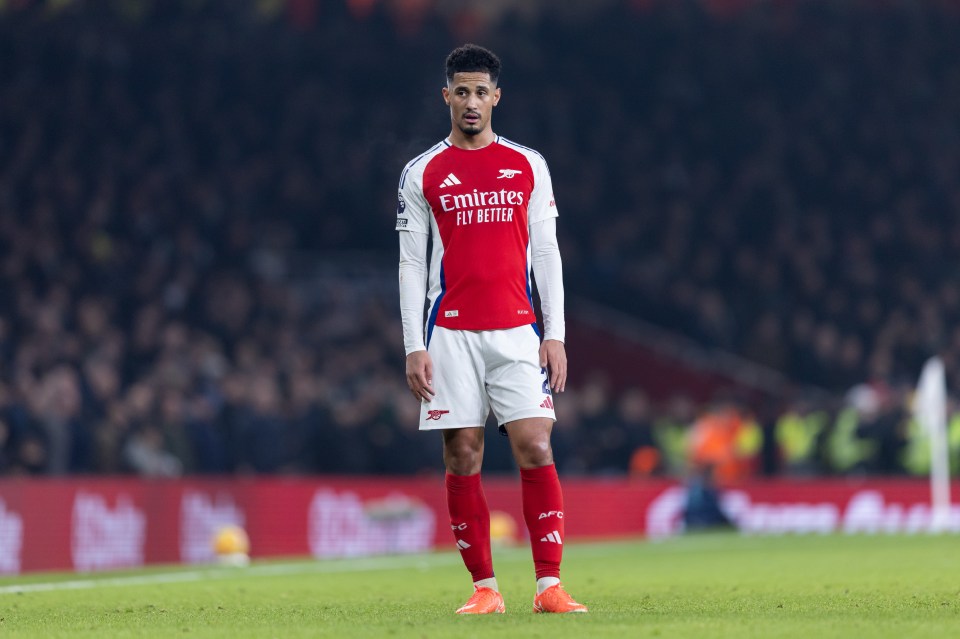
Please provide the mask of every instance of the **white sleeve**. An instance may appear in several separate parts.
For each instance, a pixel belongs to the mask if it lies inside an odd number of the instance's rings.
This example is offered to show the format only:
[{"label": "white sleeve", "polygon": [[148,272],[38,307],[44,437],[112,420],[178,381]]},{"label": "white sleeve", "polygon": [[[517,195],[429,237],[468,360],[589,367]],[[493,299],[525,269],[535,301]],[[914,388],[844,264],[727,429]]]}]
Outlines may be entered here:
[{"label": "white sleeve", "polygon": [[546,162],[538,153],[528,157],[534,174],[534,185],[528,206],[528,219],[530,226],[545,219],[558,217],[552,185],[552,180]]},{"label": "white sleeve", "polygon": [[426,349],[424,341],[424,307],[426,296],[428,272],[427,267],[427,255],[431,212],[421,187],[422,168],[418,171],[408,164],[401,177],[398,199],[396,223],[400,245],[399,283],[400,305],[405,354]]},{"label": "white sleeve", "polygon": [[562,276],[562,264],[556,234],[556,217],[549,217],[541,221],[530,224],[530,240],[532,259],[532,266],[540,299],[544,323],[544,338],[563,342],[565,338],[564,295]]},{"label": "white sleeve", "polygon": [[401,181],[401,185],[398,191],[398,198],[396,224],[396,231],[411,231],[423,234],[430,234],[430,209],[423,192],[417,175],[408,175]]},{"label": "white sleeve", "polygon": [[399,283],[400,305],[404,345],[406,354],[426,349],[424,342],[424,321],[423,316],[426,292],[427,268],[426,256],[428,245],[428,235],[420,232],[400,232],[399,237],[400,252],[399,273]]}]

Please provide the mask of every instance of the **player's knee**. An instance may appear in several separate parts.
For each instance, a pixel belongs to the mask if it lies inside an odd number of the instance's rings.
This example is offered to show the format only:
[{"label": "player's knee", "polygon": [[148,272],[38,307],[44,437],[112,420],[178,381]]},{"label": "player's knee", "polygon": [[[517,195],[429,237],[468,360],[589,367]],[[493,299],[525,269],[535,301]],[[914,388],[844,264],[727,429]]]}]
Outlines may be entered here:
[{"label": "player's knee", "polygon": [[481,469],[480,456],[472,453],[458,454],[460,455],[449,452],[445,456],[445,462],[446,470],[452,474],[464,476],[478,473]]},{"label": "player's knee", "polygon": [[444,446],[444,461],[448,472],[459,475],[470,475],[479,472],[482,461],[482,447],[478,447],[474,442],[463,440],[447,441]]},{"label": "player's knee", "polygon": [[524,468],[532,468],[544,466],[553,463],[552,450],[548,437],[538,437],[519,443],[516,447],[517,464]]}]

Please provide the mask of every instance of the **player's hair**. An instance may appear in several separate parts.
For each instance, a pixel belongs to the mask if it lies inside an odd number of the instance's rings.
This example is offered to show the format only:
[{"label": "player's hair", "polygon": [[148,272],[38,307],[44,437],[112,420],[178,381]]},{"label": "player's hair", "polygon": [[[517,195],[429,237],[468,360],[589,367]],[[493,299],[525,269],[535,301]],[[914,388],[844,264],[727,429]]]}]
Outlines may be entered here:
[{"label": "player's hair", "polygon": [[494,53],[483,47],[473,44],[466,44],[453,50],[446,59],[446,77],[448,82],[452,81],[454,74],[464,72],[485,72],[489,74],[492,83],[497,84],[501,69],[501,61]]}]

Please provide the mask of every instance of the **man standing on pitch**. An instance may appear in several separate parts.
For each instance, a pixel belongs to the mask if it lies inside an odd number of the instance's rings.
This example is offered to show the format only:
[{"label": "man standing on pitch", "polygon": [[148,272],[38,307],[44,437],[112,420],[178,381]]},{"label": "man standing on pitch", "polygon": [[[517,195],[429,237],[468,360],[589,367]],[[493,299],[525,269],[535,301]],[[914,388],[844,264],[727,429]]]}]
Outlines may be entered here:
[{"label": "man standing on pitch", "polygon": [[[451,51],[446,61],[446,84],[441,93],[451,112],[451,135],[408,163],[400,178],[396,227],[400,242],[400,300],[405,347],[407,384],[421,403],[421,430],[442,430],[448,508],[456,543],[474,582],[474,594],[457,612],[461,614],[485,614],[505,611],[492,566],[489,512],[480,481],[486,417],[491,409],[508,438],[521,475],[523,512],[530,534],[537,581],[534,612],[586,612],[587,607],[574,601],[561,587],[559,577],[564,530],[562,494],[552,455],[550,436],[555,416],[552,392],[563,392],[567,374],[564,335],[562,268],[556,237],[556,209],[549,172],[541,154],[496,135],[491,128],[492,111],[500,99],[500,61],[492,52],[472,44]],[[542,345],[533,309],[530,276],[532,266],[542,303],[544,333]],[[427,248],[430,235],[434,243],[427,273]],[[423,297],[430,302],[424,331]]]}]

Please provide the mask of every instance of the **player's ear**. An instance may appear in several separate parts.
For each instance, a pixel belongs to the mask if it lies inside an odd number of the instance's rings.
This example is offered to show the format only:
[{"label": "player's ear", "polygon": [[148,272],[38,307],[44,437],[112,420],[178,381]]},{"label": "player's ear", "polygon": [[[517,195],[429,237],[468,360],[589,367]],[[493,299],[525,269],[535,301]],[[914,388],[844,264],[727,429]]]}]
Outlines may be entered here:
[{"label": "player's ear", "polygon": [[443,88],[442,86],[442,94],[445,104],[449,106],[450,102],[450,92],[448,87],[444,86]]},{"label": "player's ear", "polygon": [[498,86],[494,91],[493,98],[493,106],[497,105],[500,99],[501,95],[501,90]]}]

